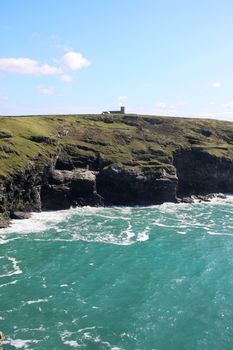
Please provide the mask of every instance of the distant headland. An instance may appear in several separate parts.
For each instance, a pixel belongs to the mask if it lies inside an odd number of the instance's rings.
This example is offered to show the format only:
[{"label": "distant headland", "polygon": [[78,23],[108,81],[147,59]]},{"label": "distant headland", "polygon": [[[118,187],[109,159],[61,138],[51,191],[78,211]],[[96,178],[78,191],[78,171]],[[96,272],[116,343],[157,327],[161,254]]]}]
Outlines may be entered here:
[{"label": "distant headland", "polygon": [[24,218],[32,211],[65,209],[74,206],[91,205],[95,206],[118,205],[149,205],[167,202],[191,201],[194,196],[206,200],[214,193],[224,193],[233,192],[233,123],[213,120],[180,118],[126,114],[122,106],[120,111],[111,111],[98,115],[67,115],[11,117],[0,117],[0,205],[1,227],[7,225],[10,218]]}]

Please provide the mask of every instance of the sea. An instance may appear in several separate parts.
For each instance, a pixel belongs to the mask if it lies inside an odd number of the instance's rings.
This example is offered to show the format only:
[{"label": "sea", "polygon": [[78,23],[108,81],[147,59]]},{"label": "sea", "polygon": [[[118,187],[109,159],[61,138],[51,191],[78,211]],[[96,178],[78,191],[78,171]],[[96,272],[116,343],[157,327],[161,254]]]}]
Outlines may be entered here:
[{"label": "sea", "polygon": [[76,349],[97,350],[221,350],[233,350],[233,197],[229,196],[225,199],[216,199],[207,203],[180,204],[166,203],[161,205],[147,207],[73,208],[63,211],[34,213],[29,220],[13,221],[11,227],[0,231],[0,329],[6,337],[2,345],[4,350],[16,349],[51,350]]}]

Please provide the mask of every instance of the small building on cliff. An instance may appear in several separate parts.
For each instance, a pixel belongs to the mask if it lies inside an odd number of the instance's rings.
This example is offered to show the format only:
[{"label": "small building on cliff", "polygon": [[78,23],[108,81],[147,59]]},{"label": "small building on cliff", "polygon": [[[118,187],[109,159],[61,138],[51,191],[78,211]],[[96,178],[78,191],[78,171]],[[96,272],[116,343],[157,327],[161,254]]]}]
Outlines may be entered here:
[{"label": "small building on cliff", "polygon": [[121,110],[115,111],[103,111],[102,114],[125,114],[125,106],[121,106],[120,109]]}]

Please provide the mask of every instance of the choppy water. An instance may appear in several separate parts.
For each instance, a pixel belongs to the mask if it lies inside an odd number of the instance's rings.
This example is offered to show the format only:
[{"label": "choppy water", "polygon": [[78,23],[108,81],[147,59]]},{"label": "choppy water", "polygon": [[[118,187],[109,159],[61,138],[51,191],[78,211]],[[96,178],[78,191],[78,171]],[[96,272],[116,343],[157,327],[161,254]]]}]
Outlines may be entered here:
[{"label": "choppy water", "polygon": [[78,208],[65,211],[34,214],[30,220],[14,221],[12,227],[0,232],[0,328],[6,335],[4,350],[12,349],[59,350],[76,348],[90,350],[95,349],[132,350],[233,349],[233,201],[230,197],[226,200],[217,200],[211,203],[181,204],[164,204],[160,206],[145,208]]}]

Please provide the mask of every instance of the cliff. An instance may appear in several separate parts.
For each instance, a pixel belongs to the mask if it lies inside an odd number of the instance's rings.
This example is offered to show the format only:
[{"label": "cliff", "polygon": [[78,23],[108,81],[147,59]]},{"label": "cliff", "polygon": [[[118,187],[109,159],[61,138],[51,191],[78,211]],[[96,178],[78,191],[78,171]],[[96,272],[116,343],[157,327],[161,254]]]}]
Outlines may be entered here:
[{"label": "cliff", "polygon": [[176,202],[179,198],[195,195],[204,195],[215,192],[233,192],[233,123],[213,120],[131,115],[87,115],[7,117],[0,117],[0,211],[2,218],[19,217],[21,212],[63,209],[78,205],[141,205],[158,204],[167,201]]}]

